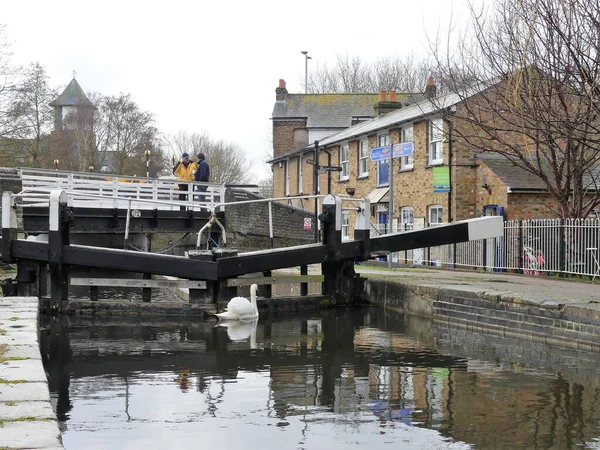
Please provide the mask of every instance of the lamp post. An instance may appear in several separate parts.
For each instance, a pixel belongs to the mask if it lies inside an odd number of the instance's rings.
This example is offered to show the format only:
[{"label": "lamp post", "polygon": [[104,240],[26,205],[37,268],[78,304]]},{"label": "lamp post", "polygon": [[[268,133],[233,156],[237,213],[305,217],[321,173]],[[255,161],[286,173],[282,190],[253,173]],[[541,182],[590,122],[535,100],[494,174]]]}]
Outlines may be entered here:
[{"label": "lamp post", "polygon": [[149,178],[149,157],[151,153],[150,150],[146,150],[145,152],[146,160],[146,177]]},{"label": "lamp post", "polygon": [[56,159],[53,161],[55,168],[55,170],[58,170],[58,167],[59,161],[60,160]]},{"label": "lamp post", "polygon": [[305,57],[305,93],[307,93],[308,79],[308,60],[313,59],[309,56],[307,51],[301,51],[301,52]]}]

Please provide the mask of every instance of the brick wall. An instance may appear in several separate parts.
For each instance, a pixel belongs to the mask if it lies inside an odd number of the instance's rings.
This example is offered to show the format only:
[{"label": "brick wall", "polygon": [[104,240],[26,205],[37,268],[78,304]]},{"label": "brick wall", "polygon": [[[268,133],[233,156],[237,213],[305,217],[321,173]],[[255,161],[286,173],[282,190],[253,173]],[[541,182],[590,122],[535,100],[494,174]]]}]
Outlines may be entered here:
[{"label": "brick wall", "polygon": [[[266,249],[270,247],[268,202],[247,204],[227,206],[225,210],[228,246],[239,248],[242,251],[248,251]],[[276,202],[272,202],[272,209],[274,240],[274,248],[305,244],[314,242],[315,229],[316,223],[314,214],[309,211]],[[231,189],[226,189],[226,202],[257,199],[262,198],[249,193],[244,193],[242,198],[240,193]],[[304,218],[311,218],[312,228],[304,231]]]},{"label": "brick wall", "polygon": [[301,128],[306,129],[306,119],[297,119],[299,120],[275,121],[273,123],[273,157],[276,157],[288,152],[296,149],[294,142],[294,130]]}]

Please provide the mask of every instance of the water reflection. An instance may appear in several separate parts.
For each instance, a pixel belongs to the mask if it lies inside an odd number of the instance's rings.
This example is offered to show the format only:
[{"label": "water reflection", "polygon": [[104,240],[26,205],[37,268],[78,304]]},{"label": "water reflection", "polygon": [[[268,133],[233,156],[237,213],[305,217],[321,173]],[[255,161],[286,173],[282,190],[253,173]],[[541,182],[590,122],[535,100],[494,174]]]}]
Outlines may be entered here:
[{"label": "water reflection", "polygon": [[[79,319],[52,319],[44,325],[41,342],[52,395],[63,428],[66,448],[177,448],[200,442],[228,447],[253,448],[353,448],[390,445],[401,448],[579,448],[599,438],[600,410],[597,373],[567,371],[553,364],[537,367],[517,358],[498,359],[502,346],[522,349],[514,354],[527,354],[527,345],[497,338],[491,353],[484,336],[457,330],[425,320],[385,312],[379,308],[359,311],[339,310],[286,317],[261,317],[258,323],[232,324],[177,322],[128,323],[117,320],[94,321]],[[535,348],[559,365],[558,349]],[[596,355],[580,355],[584,361],[599,367]]]}]

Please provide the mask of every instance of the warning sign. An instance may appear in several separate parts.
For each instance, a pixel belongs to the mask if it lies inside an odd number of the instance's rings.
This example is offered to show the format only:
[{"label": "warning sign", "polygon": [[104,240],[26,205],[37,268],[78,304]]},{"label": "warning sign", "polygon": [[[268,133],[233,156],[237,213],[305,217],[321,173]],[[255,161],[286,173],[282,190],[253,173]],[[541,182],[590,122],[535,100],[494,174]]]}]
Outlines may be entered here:
[{"label": "warning sign", "polygon": [[304,230],[310,230],[312,227],[312,219],[310,218],[304,218]]}]

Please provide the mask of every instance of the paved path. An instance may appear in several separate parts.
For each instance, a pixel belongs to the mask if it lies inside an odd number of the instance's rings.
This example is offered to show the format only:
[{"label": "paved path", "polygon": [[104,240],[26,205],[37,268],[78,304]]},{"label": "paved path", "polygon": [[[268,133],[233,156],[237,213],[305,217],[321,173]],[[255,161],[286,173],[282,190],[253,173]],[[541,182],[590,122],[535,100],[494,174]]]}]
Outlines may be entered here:
[{"label": "paved path", "polygon": [[34,297],[0,297],[0,449],[44,449],[53,450],[63,449],[62,440],[55,414],[51,405],[47,380],[41,357],[38,339],[38,299]]},{"label": "paved path", "polygon": [[591,282],[547,277],[488,272],[473,272],[453,270],[414,268],[389,269],[365,265],[356,266],[356,271],[367,276],[387,277],[394,278],[405,283],[435,287],[451,287],[457,289],[465,288],[470,291],[475,290],[484,291],[490,293],[496,292],[511,295],[539,303],[546,301],[551,301],[569,304],[576,303],[580,305],[589,304],[592,309],[599,309],[594,305],[600,302],[600,284]]}]

